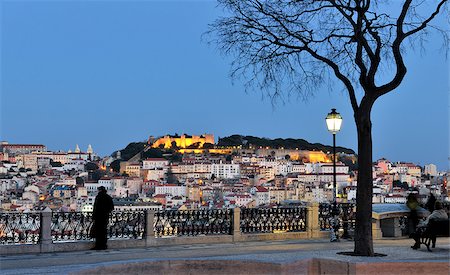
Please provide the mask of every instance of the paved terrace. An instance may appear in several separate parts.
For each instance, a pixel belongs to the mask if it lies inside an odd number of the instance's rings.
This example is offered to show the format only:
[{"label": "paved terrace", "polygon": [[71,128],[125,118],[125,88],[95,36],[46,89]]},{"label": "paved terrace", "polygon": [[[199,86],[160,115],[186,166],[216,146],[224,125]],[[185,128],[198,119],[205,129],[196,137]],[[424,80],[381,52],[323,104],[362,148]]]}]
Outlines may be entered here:
[{"label": "paved terrace", "polygon": [[347,240],[332,244],[328,239],[312,239],[275,241],[259,241],[212,244],[174,245],[155,247],[112,249],[104,251],[93,251],[89,250],[70,252],[39,253],[15,255],[0,255],[0,273],[5,275],[10,274],[422,274],[449,274],[450,244],[450,238],[438,238],[436,247],[429,253],[424,246],[418,250],[411,249],[412,239],[402,238],[385,238],[374,241],[375,252],[388,255],[384,257],[354,257],[335,254],[339,252],[352,251],[354,242]]}]

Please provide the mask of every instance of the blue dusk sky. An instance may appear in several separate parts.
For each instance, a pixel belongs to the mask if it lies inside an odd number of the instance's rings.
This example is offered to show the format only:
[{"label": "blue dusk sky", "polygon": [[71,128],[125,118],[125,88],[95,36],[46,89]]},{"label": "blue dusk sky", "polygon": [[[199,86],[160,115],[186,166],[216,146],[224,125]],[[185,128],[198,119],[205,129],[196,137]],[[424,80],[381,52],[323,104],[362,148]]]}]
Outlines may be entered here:
[{"label": "blue dusk sky", "polygon": [[[327,132],[324,118],[331,108],[336,108],[344,118],[342,130],[337,134],[337,144],[357,150],[357,139],[352,110],[347,97],[338,84],[331,93],[326,87],[316,91],[315,96],[305,101],[294,98],[273,106],[269,99],[262,99],[260,91],[245,92],[243,82],[230,80],[229,76],[231,57],[224,56],[214,47],[202,40],[202,35],[223,11],[212,1],[0,1],[1,86],[0,139],[13,143],[37,143],[46,145],[50,150],[73,150],[78,143],[83,151],[90,143],[99,155],[103,156],[125,147],[129,142],[146,140],[149,135],[158,136],[177,133],[199,134],[212,133],[216,138],[236,134],[273,138],[302,138],[314,143],[332,144],[332,136]],[[434,163],[441,170],[447,170],[449,151],[449,63],[442,51],[442,41],[432,34],[424,46],[426,51],[409,51],[406,57],[408,73],[400,87],[377,101],[373,110],[373,144],[374,160],[384,157],[392,161],[408,161],[423,165]],[[446,28],[442,16],[437,23]]]}]

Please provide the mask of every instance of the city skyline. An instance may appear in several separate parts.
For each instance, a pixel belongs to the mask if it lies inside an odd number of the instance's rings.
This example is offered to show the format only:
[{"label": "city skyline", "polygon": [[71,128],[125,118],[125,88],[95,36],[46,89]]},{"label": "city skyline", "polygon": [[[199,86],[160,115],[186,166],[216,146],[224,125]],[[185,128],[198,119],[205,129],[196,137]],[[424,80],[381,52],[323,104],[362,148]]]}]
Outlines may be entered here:
[{"label": "city skyline", "polygon": [[[251,91],[245,94],[244,81],[231,81],[229,77],[230,59],[222,56],[201,37],[208,27],[222,12],[216,8],[214,1],[126,2],[64,2],[2,2],[0,6],[2,15],[1,60],[1,119],[0,138],[11,143],[42,143],[52,150],[72,150],[77,143],[83,149],[90,143],[99,155],[107,155],[126,146],[129,142],[146,140],[149,135],[160,136],[177,133],[199,134],[212,132],[216,138],[236,134],[273,138],[302,138],[312,143],[332,144],[332,139],[326,128],[325,116],[333,107],[344,116],[343,129],[337,134],[337,145],[357,150],[357,141],[352,112],[346,96],[337,82],[320,90],[305,103],[294,95],[275,105],[268,99],[261,100],[261,91]],[[399,89],[375,104],[373,115],[374,160],[384,157],[394,161],[408,161],[423,165],[434,162],[440,170],[448,169],[448,102],[449,66],[437,37],[431,35],[424,54],[419,49],[407,55],[408,74]]]}]

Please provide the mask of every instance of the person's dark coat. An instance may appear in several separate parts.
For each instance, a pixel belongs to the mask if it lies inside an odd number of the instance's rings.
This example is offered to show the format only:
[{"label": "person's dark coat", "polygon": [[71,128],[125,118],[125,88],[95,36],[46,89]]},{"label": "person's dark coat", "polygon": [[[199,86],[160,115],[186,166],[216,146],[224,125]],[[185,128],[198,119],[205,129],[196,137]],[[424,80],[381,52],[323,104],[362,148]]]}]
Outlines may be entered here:
[{"label": "person's dark coat", "polygon": [[435,206],[436,198],[433,194],[430,194],[430,195],[426,204],[425,203],[425,208],[431,212],[433,212],[435,210]]},{"label": "person's dark coat", "polygon": [[114,207],[112,199],[106,192],[105,188],[99,188],[99,192],[95,199],[93,213],[93,218],[94,236],[96,241],[94,249],[107,249],[107,227],[109,219],[109,214],[113,211]]},{"label": "person's dark coat", "polygon": [[410,212],[408,221],[409,225],[409,230],[410,234],[411,234],[416,231],[416,228],[419,221],[418,214],[417,210],[418,212],[419,204],[416,195],[412,193],[410,193],[407,198],[406,206],[410,209]]}]

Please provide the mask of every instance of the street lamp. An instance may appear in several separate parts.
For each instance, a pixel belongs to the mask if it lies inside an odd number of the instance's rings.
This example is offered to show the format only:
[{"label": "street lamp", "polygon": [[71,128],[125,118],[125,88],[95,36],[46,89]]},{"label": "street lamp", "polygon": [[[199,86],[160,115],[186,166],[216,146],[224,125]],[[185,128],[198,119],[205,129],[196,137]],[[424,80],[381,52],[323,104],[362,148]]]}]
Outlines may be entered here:
[{"label": "street lamp", "polygon": [[333,219],[334,223],[330,241],[338,241],[338,236],[337,231],[339,226],[338,223],[338,215],[336,197],[337,190],[336,181],[336,133],[339,132],[342,124],[342,116],[333,108],[330,113],[326,116],[326,122],[328,131],[332,133],[333,137],[333,204],[332,211]]}]

